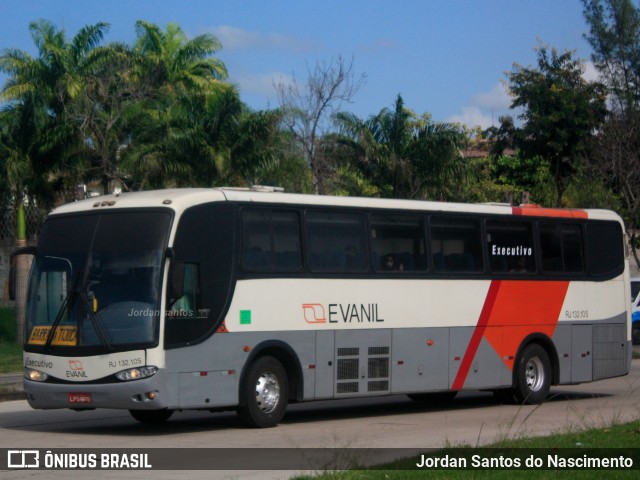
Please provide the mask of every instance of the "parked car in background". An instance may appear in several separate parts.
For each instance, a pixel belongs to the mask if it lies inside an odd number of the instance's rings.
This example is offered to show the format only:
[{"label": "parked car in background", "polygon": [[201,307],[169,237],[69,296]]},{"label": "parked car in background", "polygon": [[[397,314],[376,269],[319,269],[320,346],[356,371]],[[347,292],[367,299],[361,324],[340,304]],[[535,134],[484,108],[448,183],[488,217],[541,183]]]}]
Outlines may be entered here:
[{"label": "parked car in background", "polygon": [[640,277],[632,277],[631,280],[631,292],[632,314],[632,341],[633,345],[640,345]]}]

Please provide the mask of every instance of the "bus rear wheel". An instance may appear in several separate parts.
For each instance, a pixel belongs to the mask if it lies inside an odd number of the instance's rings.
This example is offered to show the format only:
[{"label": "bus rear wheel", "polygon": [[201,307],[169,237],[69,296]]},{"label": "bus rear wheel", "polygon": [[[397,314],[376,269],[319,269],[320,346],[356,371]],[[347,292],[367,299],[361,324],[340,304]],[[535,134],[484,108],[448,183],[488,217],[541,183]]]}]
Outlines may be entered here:
[{"label": "bus rear wheel", "polygon": [[516,387],[514,391],[517,401],[521,404],[541,404],[547,397],[550,389],[551,379],[551,364],[547,352],[539,344],[531,344],[526,347],[522,353],[518,365]]},{"label": "bus rear wheel", "polygon": [[288,381],[285,369],[277,359],[269,356],[265,356],[257,359],[249,368],[247,373],[242,403],[238,410],[238,414],[242,422],[251,427],[266,428],[276,426],[284,416],[288,401]]},{"label": "bus rear wheel", "polygon": [[165,409],[159,410],[129,410],[129,412],[134,419],[144,424],[159,424],[163,423],[171,417],[173,413],[173,410]]}]

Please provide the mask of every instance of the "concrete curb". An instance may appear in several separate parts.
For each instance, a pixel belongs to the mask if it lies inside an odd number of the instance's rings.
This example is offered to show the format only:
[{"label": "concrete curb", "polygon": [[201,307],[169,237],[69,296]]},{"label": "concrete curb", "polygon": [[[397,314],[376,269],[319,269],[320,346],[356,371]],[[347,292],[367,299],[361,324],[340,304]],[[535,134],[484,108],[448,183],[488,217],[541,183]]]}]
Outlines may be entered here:
[{"label": "concrete curb", "polygon": [[23,388],[23,384],[21,379],[22,375],[0,375],[0,402],[4,401],[21,400],[25,399],[25,394]]}]

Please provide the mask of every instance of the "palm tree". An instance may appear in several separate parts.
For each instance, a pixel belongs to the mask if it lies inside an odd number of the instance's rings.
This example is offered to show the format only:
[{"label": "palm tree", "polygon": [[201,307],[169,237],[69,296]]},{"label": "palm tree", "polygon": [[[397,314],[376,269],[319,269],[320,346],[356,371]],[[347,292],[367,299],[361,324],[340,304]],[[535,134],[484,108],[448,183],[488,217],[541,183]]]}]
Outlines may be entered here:
[{"label": "palm tree", "polygon": [[31,23],[29,27],[33,41],[38,49],[38,56],[34,58],[24,51],[17,49],[5,49],[0,56],[0,69],[10,77],[3,87],[0,98],[5,101],[21,101],[28,96],[41,98],[53,115],[60,115],[69,101],[77,96],[81,90],[86,76],[105,62],[104,49],[97,48],[107,32],[110,25],[101,22],[83,27],[71,41],[67,41],[65,32],[46,20],[39,20]]},{"label": "palm tree", "polygon": [[459,126],[447,123],[433,123],[427,114],[420,117],[405,107],[402,97],[398,94],[393,109],[385,108],[365,121],[350,113],[340,113],[336,115],[336,120],[342,132],[342,143],[354,151],[356,159],[353,166],[378,187],[378,194],[384,197],[407,198],[441,198],[449,196],[447,190],[455,179],[460,179],[463,172],[459,150],[464,140],[464,134]]},{"label": "palm tree", "polygon": [[165,30],[154,24],[138,20],[136,24],[137,40],[134,47],[137,64],[137,80],[146,94],[128,113],[128,121],[131,134],[131,142],[124,152],[124,167],[134,176],[135,188],[141,188],[203,184],[210,185],[225,167],[229,158],[228,148],[222,146],[220,138],[222,127],[232,113],[239,112],[240,103],[234,88],[224,81],[227,76],[226,66],[219,60],[211,56],[222,47],[216,37],[207,34],[188,39],[178,25],[170,23]]},{"label": "palm tree", "polygon": [[42,143],[32,150],[47,152],[47,164],[39,166],[51,172],[79,168],[78,163],[86,163],[93,154],[91,147],[95,144],[81,128],[91,116],[92,111],[86,111],[87,103],[83,97],[91,80],[113,63],[113,48],[100,46],[109,28],[108,24],[101,22],[81,28],[71,40],[67,39],[66,32],[47,20],[37,20],[29,25],[31,35],[39,53],[35,58],[18,49],[5,49],[0,56],[0,70],[8,74],[9,78],[0,92],[0,99],[11,104],[27,104],[48,114],[45,132],[38,140]]},{"label": "palm tree", "polygon": [[174,23],[169,23],[165,32],[157,25],[140,20],[136,22],[136,30],[137,38],[135,50],[140,56],[141,67],[140,76],[153,88],[164,94],[181,95],[188,95],[190,91],[208,92],[227,89],[229,85],[222,82],[227,78],[227,71],[223,62],[211,56],[223,47],[215,36],[208,34],[199,35],[189,40],[179,26]]}]

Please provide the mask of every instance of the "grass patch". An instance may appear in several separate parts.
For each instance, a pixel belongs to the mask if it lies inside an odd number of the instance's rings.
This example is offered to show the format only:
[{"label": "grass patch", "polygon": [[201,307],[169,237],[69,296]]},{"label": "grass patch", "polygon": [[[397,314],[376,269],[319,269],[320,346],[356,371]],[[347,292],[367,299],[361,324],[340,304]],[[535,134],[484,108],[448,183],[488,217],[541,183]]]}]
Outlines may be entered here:
[{"label": "grass patch", "polygon": [[[611,478],[637,478],[638,470],[623,471],[619,470],[608,471],[604,470],[537,470],[533,469],[513,470],[423,470],[415,468],[418,457],[414,456],[383,465],[384,470],[362,470],[327,472],[314,476],[296,476],[291,480],[392,480],[435,479],[499,479],[509,480],[514,478],[531,479],[573,479],[600,480],[604,477]],[[640,448],[640,419],[633,422],[606,427],[547,436],[504,441],[486,447],[486,448],[515,449],[562,449],[591,448],[596,449],[619,448],[628,450]],[[456,450],[444,449],[452,456],[462,456],[461,449],[456,455]]]},{"label": "grass patch", "polygon": [[15,343],[16,326],[15,325],[15,310],[12,308],[0,308],[0,374],[5,373],[12,373],[21,372],[23,368],[22,347]]},{"label": "grass patch", "polygon": [[21,346],[13,342],[8,342],[0,341],[0,374],[7,373],[21,373],[23,369],[23,354]]},{"label": "grass patch", "polygon": [[15,309],[5,307],[0,309],[0,342],[13,342],[15,339],[16,330]]}]

